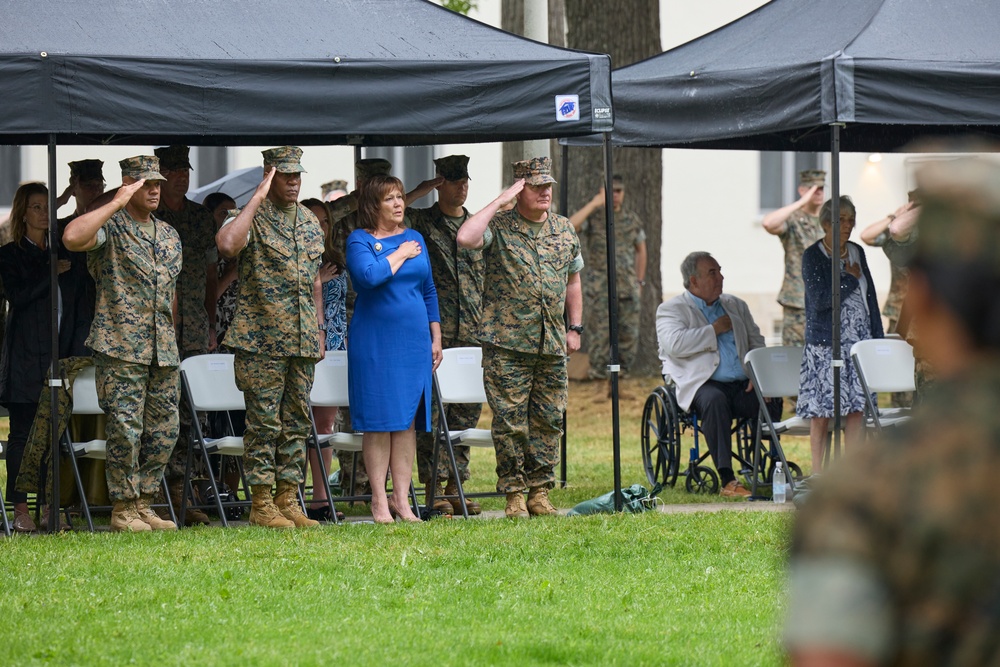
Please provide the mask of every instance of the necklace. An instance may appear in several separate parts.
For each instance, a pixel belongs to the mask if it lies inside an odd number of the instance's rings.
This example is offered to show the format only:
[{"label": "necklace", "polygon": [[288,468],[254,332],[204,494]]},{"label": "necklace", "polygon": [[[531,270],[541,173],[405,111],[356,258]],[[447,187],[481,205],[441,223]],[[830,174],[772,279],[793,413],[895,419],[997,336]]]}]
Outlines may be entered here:
[{"label": "necklace", "polygon": [[[833,253],[833,249],[831,245],[827,243],[825,237],[822,241],[824,247],[827,251],[832,258]],[[848,249],[845,243],[845,246],[840,255],[841,258],[846,258],[848,254]]]}]

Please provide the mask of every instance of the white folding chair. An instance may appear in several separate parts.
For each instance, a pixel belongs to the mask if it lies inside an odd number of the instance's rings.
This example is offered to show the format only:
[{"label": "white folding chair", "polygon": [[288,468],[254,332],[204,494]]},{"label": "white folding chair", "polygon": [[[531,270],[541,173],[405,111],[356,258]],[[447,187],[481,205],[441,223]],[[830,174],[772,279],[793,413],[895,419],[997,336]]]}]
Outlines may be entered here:
[{"label": "white folding chair", "polygon": [[[457,467],[453,447],[457,445],[489,448],[493,448],[492,432],[488,429],[470,428],[459,430],[450,430],[447,423],[445,405],[452,404],[484,403],[487,399],[483,380],[482,351],[481,347],[457,347],[443,350],[442,361],[435,373],[435,384],[438,400],[439,433],[435,436],[435,444],[431,470],[436,470],[441,444],[444,443],[451,462],[453,476],[456,481],[464,517],[468,519],[466,496]],[[428,503],[433,503],[433,491],[431,491]]]},{"label": "white folding chair", "polygon": [[[325,357],[316,364],[313,384],[310,396],[310,404],[314,407],[349,407],[347,351],[327,351]],[[323,460],[322,450],[328,448],[340,451],[352,452],[354,468],[358,464],[358,455],[362,450],[362,433],[340,432],[325,434],[319,434],[310,409],[312,433],[311,444],[315,450],[326,486],[328,503],[333,517],[337,516],[328,479],[329,472]],[[353,499],[355,487],[353,475],[348,497]]]},{"label": "white folding chair", "polygon": [[[759,348],[749,351],[744,359],[760,405],[760,416],[754,456],[756,460],[759,455],[762,438],[769,436],[785,471],[791,471],[779,438],[783,435],[808,435],[810,431],[810,420],[795,416],[777,423],[772,420],[766,405],[767,399],[797,396],[799,391],[799,380],[803,351],[801,347],[791,346],[780,346]],[[794,475],[788,474],[791,492],[795,491]],[[754,460],[754,470],[758,468],[759,462]]]},{"label": "white folding chair", "polygon": [[[181,503],[181,523],[185,519],[188,495],[191,491],[191,479],[193,463],[193,450],[196,445],[201,452],[222,526],[228,526],[225,506],[245,506],[249,504],[250,492],[243,469],[242,460],[244,453],[243,437],[234,435],[231,420],[227,420],[229,424],[229,435],[217,438],[206,438],[202,430],[198,413],[205,412],[228,412],[246,409],[243,394],[235,385],[234,354],[207,354],[188,357],[182,361],[180,367],[182,389],[187,397],[191,412],[192,432],[192,442],[189,448],[184,480],[184,496]],[[230,501],[224,503],[221,499],[217,481],[209,458],[211,454],[236,457],[244,490],[245,501],[236,502]]]},{"label": "white folding chair", "polygon": [[915,364],[912,347],[905,340],[879,339],[870,339],[855,343],[850,350],[851,357],[860,379],[865,395],[868,415],[876,431],[880,432],[884,427],[897,425],[909,419],[909,410],[905,408],[879,410],[872,398],[872,393],[909,392],[915,391]]},{"label": "white folding chair", "polygon": [[[77,461],[81,458],[106,461],[107,457],[107,444],[105,439],[93,439],[85,441],[74,441],[68,427],[63,436],[63,445],[69,454],[80,501],[90,532],[94,531],[91,509],[86,497]],[[72,415],[101,415],[105,414],[99,403],[96,387],[96,366],[86,366],[76,375],[72,387]],[[165,480],[161,475],[161,485],[166,496],[166,503],[172,519],[176,522]]]}]

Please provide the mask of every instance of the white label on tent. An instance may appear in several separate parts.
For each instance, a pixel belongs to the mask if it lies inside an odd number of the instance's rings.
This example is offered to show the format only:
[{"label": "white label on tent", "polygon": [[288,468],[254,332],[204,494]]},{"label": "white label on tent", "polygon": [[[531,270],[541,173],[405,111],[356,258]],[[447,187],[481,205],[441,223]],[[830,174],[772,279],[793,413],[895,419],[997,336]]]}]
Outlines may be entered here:
[{"label": "white label on tent", "polygon": [[472,365],[476,364],[477,359],[475,354],[460,354],[456,356],[456,363],[459,365]]},{"label": "white label on tent", "polygon": [[788,355],[787,352],[774,352],[770,355],[773,362],[787,363],[788,359]]},{"label": "white label on tent", "polygon": [[208,363],[208,368],[210,371],[214,371],[218,372],[227,370],[228,365],[226,361],[222,360],[209,360]]},{"label": "white label on tent", "polygon": [[346,358],[341,355],[335,355],[326,357],[325,356],[325,361],[328,365],[338,367],[342,367],[346,365]]},{"label": "white label on tent", "polygon": [[876,355],[883,356],[891,356],[891,347],[884,345],[876,345],[875,347]]},{"label": "white label on tent", "polygon": [[579,100],[579,95],[556,95],[555,100],[556,120],[559,122],[577,121],[580,119]]}]

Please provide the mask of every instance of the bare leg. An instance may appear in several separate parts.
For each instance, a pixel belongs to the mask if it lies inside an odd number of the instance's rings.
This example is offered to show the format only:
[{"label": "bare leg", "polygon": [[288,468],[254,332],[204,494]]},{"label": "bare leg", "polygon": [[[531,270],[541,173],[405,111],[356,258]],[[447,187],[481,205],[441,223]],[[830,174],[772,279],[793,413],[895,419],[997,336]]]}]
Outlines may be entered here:
[{"label": "bare leg", "polygon": [[815,474],[821,472],[823,467],[823,461],[826,445],[826,439],[829,423],[829,418],[817,417],[812,417],[810,423],[810,439],[812,462],[812,473]]},{"label": "bare leg", "polygon": [[391,436],[390,461],[389,462],[393,489],[392,504],[402,519],[413,522],[421,520],[413,512],[409,504],[409,490],[412,478],[412,471],[415,454],[416,441],[414,428],[412,424],[408,430],[393,432]]},{"label": "bare leg", "polygon": [[390,513],[384,483],[390,465],[391,434],[387,432],[364,432],[362,444],[362,453],[371,484],[372,498],[371,506],[373,519],[377,523],[392,523],[393,519]]},{"label": "bare leg", "polygon": [[863,444],[865,433],[865,421],[863,412],[850,413],[846,416],[845,433],[845,446],[852,447]]}]

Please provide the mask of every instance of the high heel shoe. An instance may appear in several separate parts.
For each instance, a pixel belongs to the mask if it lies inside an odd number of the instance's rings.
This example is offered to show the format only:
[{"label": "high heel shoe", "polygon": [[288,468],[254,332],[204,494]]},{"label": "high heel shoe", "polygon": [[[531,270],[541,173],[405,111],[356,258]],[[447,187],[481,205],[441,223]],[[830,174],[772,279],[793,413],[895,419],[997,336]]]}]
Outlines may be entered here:
[{"label": "high heel shoe", "polygon": [[421,522],[421,519],[411,513],[411,517],[405,516],[396,506],[390,497],[387,504],[391,515],[394,519],[412,523],[416,523]]}]

